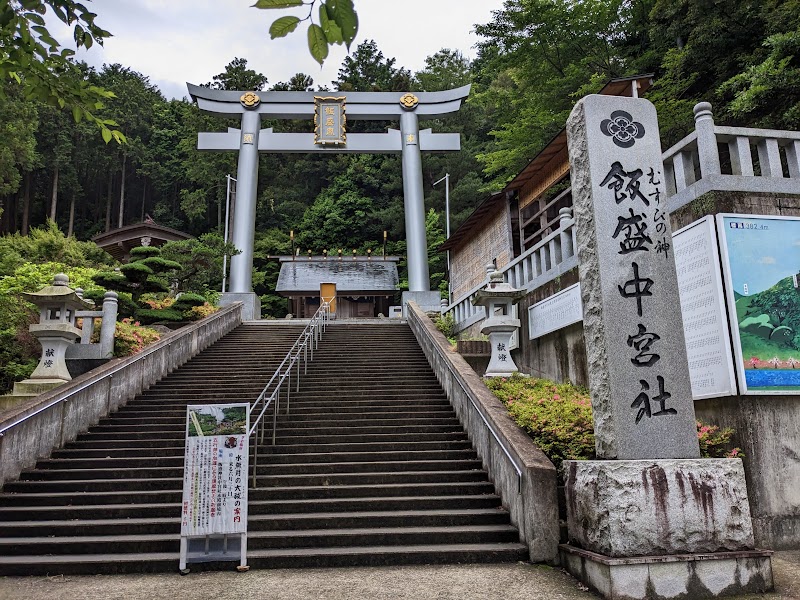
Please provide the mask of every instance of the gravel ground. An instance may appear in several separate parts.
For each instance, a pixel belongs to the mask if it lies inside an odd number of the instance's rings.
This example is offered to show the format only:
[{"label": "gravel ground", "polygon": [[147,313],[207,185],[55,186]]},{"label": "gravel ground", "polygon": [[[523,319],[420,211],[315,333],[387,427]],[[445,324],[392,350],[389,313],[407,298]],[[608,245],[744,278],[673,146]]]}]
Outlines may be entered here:
[{"label": "gravel ground", "polygon": [[[194,573],[184,577],[174,574],[20,577],[0,577],[0,600],[177,600],[186,599],[243,600],[249,599],[292,600],[321,599],[328,600],[468,600],[583,600],[597,598],[561,569],[524,563],[495,565],[437,566],[278,570],[261,570],[240,574],[233,572]],[[741,596],[737,600],[800,600],[800,552],[779,552],[772,558],[777,593],[758,596]]]}]

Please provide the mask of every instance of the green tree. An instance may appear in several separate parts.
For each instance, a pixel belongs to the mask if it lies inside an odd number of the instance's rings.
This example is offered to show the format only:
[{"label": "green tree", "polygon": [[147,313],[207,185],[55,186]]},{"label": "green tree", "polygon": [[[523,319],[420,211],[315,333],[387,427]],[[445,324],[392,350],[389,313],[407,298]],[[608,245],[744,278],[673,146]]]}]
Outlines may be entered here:
[{"label": "green tree", "polygon": [[470,62],[459,50],[443,49],[425,59],[425,67],[416,73],[413,78],[414,88],[423,91],[440,91],[458,88],[471,82],[471,67]]},{"label": "green tree", "polygon": [[229,257],[239,253],[231,243],[225,244],[221,235],[214,233],[206,233],[197,238],[193,238],[186,240],[168,242],[160,248],[162,258],[180,264],[180,270],[175,271],[171,278],[176,292],[188,292],[205,296],[214,296],[216,292],[221,291],[222,278],[223,258],[227,253]]},{"label": "green tree", "polygon": [[334,83],[340,91],[406,91],[411,89],[411,75],[408,70],[395,67],[396,58],[385,58],[374,40],[370,40],[360,43],[351,56],[346,56],[339,70],[337,79]]},{"label": "green tree", "polygon": [[[113,139],[123,143],[124,137],[119,130],[113,129],[116,125],[113,120],[98,116],[97,112],[113,94],[89,83],[77,75],[76,67],[70,58],[75,52],[61,47],[60,43],[49,33],[43,16],[48,10],[63,23],[73,27],[73,38],[78,48],[89,48],[96,43],[102,45],[105,38],[112,35],[95,24],[96,15],[82,4],[73,0],[9,0],[0,4],[0,79],[4,82],[11,81],[19,85],[25,98],[71,110],[75,121],[86,119],[98,126],[106,143]],[[0,86],[0,99],[6,92],[5,86]]]},{"label": "green tree", "polygon": [[247,59],[236,57],[227,65],[222,73],[215,75],[212,79],[212,83],[206,85],[213,89],[224,90],[262,91],[268,82],[267,77],[260,73],[252,69],[247,69]]},{"label": "green tree", "polygon": [[627,47],[623,51],[619,48],[630,42],[626,34],[641,16],[634,1],[626,0],[578,0],[571,2],[556,0],[508,0],[501,11],[494,11],[492,23],[476,26],[476,32],[485,39],[479,43],[479,56],[476,63],[479,84],[475,100],[495,123],[493,144],[478,156],[497,189],[513,176],[562,128],[573,105],[580,96],[596,91],[610,78],[627,74],[630,68],[625,56],[636,53]]},{"label": "green tree", "polygon": [[169,292],[171,276],[182,267],[179,263],[162,258],[160,248],[140,246],[132,249],[130,261],[114,271],[107,271],[99,273],[93,277],[96,284],[106,289],[130,294],[133,304],[135,308],[133,314],[127,314],[122,304],[120,306],[120,316],[136,317],[151,322],[161,319],[168,320],[180,320],[181,315],[176,315],[165,312],[157,315],[152,314],[150,307],[142,301],[143,294]]}]

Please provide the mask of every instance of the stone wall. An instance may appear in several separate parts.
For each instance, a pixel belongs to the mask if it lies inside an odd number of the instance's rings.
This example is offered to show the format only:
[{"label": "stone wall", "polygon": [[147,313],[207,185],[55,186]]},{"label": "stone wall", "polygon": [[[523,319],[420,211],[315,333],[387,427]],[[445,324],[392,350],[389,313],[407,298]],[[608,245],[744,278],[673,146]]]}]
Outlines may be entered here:
[{"label": "stone wall", "polygon": [[522,372],[538,377],[564,382],[568,381],[577,385],[588,386],[588,373],[582,323],[577,323],[533,340],[529,339],[529,324],[528,311],[529,307],[578,282],[577,269],[573,269],[558,279],[550,282],[527,295],[517,306],[521,326],[519,335],[520,347],[512,352],[512,357]]},{"label": "stone wall", "polygon": [[34,467],[38,460],[50,456],[52,450],[62,447],[107,415],[120,407],[226,334],[242,322],[242,305],[238,303],[226,307],[199,322],[176,331],[138,354],[122,359],[116,359],[51,391],[0,414],[0,485],[19,476],[23,470]]},{"label": "stone wall", "polygon": [[756,546],[773,549],[800,549],[800,396],[764,396],[758,395],[715,398],[695,401],[696,416],[705,422],[735,429],[734,445],[740,447],[745,455],[744,464]]},{"label": "stone wall", "polygon": [[760,215],[800,216],[800,197],[766,193],[718,192],[710,192],[700,197],[674,212],[670,214],[672,229],[675,231],[705,216],[720,213],[736,213]]},{"label": "stone wall", "polygon": [[559,533],[556,470],[552,463],[527,435],[510,417],[505,407],[489,390],[416,304],[412,302],[408,304],[408,322],[446,394],[466,431],[514,524],[519,528],[522,540],[529,546],[531,562],[552,562],[557,560]]},{"label": "stone wall", "polygon": [[507,205],[505,201],[498,203],[498,208],[487,220],[483,228],[463,244],[451,251],[451,269],[453,285],[452,293],[454,301],[459,299],[486,279],[486,265],[496,259],[498,268],[504,266],[512,260],[510,223],[508,213]]}]

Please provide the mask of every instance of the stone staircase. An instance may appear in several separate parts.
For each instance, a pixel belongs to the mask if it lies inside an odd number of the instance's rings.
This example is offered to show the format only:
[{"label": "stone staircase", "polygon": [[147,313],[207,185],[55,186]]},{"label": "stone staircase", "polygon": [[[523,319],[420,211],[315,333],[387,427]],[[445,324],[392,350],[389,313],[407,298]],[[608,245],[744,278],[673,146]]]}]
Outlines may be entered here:
[{"label": "stone staircase", "polygon": [[[276,446],[269,440],[259,447],[258,484],[249,494],[248,563],[255,568],[278,568],[433,563],[493,562],[527,560],[527,551],[477,457],[407,324],[331,324],[297,392],[291,395],[290,415],[279,414]],[[245,323],[45,461],[6,485],[0,495],[0,575],[177,571],[186,404],[253,402],[303,327],[298,325]],[[232,568],[237,563],[212,563],[191,568]]]}]

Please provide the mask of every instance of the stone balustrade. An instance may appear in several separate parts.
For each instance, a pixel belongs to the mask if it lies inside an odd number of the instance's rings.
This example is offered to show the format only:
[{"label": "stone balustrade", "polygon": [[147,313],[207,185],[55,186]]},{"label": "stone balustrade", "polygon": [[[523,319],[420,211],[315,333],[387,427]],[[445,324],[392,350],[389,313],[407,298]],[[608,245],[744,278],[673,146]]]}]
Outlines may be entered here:
[{"label": "stone balustrade", "polygon": [[669,211],[673,212],[709,191],[759,193],[800,194],[800,132],[737,127],[717,126],[714,122],[710,103],[702,102],[694,106],[695,130],[662,154],[669,202]]},{"label": "stone balustrade", "polygon": [[[508,264],[497,269],[504,275],[504,281],[515,287],[529,292],[553,280],[577,266],[575,230],[571,209],[563,207],[560,211],[559,228],[534,246]],[[484,287],[485,281],[476,286],[447,307],[443,308],[443,313],[453,312],[456,324],[456,331],[461,331],[485,318],[485,307],[472,305],[471,299],[477,291]]]}]

